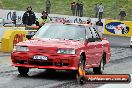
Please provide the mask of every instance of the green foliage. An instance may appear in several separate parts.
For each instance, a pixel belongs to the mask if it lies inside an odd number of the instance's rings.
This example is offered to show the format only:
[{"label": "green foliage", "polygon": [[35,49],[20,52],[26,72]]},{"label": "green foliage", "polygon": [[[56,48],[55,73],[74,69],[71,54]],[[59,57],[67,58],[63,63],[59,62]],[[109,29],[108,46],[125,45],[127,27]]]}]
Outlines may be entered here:
[{"label": "green foliage", "polygon": [[[124,8],[125,12],[126,10],[127,15],[126,20],[132,20],[132,0],[82,0],[82,1],[84,5],[84,16],[89,17],[94,17],[94,13],[93,8],[94,8],[94,4],[99,3],[103,3],[104,7],[105,7],[104,18],[119,19],[119,15],[118,15],[120,11],[121,8]],[[0,8],[6,9],[10,9],[21,10],[25,11],[28,6],[32,6],[34,11],[39,12],[43,12],[41,11],[45,10],[45,1],[47,0],[0,0]],[[70,8],[71,2],[73,0],[50,0],[52,4],[51,11],[51,13],[62,14],[68,15],[72,15],[71,12]]]}]

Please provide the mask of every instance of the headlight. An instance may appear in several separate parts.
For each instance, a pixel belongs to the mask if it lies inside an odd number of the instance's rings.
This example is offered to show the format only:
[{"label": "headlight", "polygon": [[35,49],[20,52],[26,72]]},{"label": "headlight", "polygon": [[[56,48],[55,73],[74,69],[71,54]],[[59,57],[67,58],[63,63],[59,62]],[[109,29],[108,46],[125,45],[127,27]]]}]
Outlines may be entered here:
[{"label": "headlight", "polygon": [[57,53],[62,54],[75,54],[75,49],[58,49]]},{"label": "headlight", "polygon": [[28,52],[29,50],[30,49],[26,46],[15,46],[13,50],[14,51]]}]

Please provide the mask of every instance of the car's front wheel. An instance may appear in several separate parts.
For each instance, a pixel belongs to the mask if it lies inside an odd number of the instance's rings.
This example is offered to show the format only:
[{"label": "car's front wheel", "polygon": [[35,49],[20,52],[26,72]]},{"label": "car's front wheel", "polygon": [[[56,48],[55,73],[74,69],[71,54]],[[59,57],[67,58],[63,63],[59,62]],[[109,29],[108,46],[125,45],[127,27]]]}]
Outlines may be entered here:
[{"label": "car's front wheel", "polygon": [[82,69],[85,69],[85,57],[81,55],[80,58],[79,68],[80,67],[82,67]]},{"label": "car's front wheel", "polygon": [[18,72],[22,75],[27,75],[28,71],[29,73],[29,68],[23,67],[18,67]]},{"label": "car's front wheel", "polygon": [[78,68],[78,76],[85,75],[85,56],[81,55],[80,58],[80,60]]},{"label": "car's front wheel", "polygon": [[102,74],[104,69],[104,60],[103,57],[100,63],[99,67],[97,67],[93,68],[94,75],[95,74]]},{"label": "car's front wheel", "polygon": [[49,73],[55,73],[57,71],[54,69],[46,69],[46,72]]},{"label": "car's front wheel", "polygon": [[77,80],[78,84],[85,84],[86,80],[87,79],[83,76],[80,76],[80,78],[79,76]]}]

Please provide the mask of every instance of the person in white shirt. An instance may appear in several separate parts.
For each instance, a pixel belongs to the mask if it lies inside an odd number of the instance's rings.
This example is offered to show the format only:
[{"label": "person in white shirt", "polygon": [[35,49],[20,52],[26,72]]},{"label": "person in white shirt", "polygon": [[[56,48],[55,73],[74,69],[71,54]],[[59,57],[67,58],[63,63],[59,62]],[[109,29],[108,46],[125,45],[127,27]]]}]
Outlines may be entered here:
[{"label": "person in white shirt", "polygon": [[101,2],[98,8],[99,8],[99,19],[102,19],[102,17],[104,10],[104,6],[102,4]]}]

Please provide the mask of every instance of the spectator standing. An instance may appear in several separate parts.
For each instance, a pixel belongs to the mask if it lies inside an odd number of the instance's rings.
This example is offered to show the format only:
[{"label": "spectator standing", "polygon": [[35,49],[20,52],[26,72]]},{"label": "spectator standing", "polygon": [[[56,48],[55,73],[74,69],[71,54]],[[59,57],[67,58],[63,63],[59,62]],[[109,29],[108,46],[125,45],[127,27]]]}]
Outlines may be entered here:
[{"label": "spectator standing", "polygon": [[11,21],[12,19],[13,23],[15,26],[16,28],[16,24],[17,16],[16,11],[14,11],[12,15]]},{"label": "spectator standing", "polygon": [[97,30],[100,36],[101,37],[102,37],[103,31],[103,23],[100,18],[99,21],[96,22]]},{"label": "spectator standing", "polygon": [[51,4],[50,0],[46,0],[46,12],[50,13]]},{"label": "spectator standing", "polygon": [[80,14],[80,5],[79,0],[76,4],[76,16],[79,16]]},{"label": "spectator standing", "polygon": [[32,6],[28,7],[26,12],[24,14],[22,18],[23,25],[24,23],[26,27],[26,25],[30,26],[34,24],[35,24],[36,18],[36,17],[33,11],[32,12],[32,7],[30,7]]},{"label": "spectator standing", "polygon": [[95,18],[98,18],[99,8],[98,9],[98,4],[95,4],[94,10],[95,14]]},{"label": "spectator standing", "polygon": [[72,15],[75,16],[76,4],[74,0],[71,4]]},{"label": "spectator standing", "polygon": [[98,13],[99,11],[99,19],[102,19],[102,17],[104,10],[104,6],[102,4],[101,2],[98,8],[99,9]]},{"label": "spectator standing", "polygon": [[36,22],[36,25],[39,26],[40,29],[44,24],[49,22],[50,20],[49,21],[50,17],[49,19],[48,14],[45,10],[44,12],[43,10],[42,15]]},{"label": "spectator standing", "polygon": [[80,17],[84,16],[83,15],[83,3],[81,2],[79,6],[80,6]]},{"label": "spectator standing", "polygon": [[126,16],[126,13],[122,8],[119,14],[121,22],[122,21],[123,21]]}]

